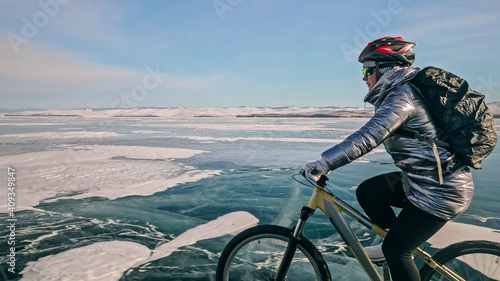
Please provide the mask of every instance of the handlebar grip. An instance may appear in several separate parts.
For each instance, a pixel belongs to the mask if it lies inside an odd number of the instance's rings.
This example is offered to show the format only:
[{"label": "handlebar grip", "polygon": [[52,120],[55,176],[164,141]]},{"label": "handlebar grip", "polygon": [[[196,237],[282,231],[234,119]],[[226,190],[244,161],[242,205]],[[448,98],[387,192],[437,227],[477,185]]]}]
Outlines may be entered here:
[{"label": "handlebar grip", "polygon": [[329,180],[327,176],[325,175],[321,175],[319,180],[317,182],[318,185],[324,187],[326,186],[326,181],[328,181]]},{"label": "handlebar grip", "polygon": [[[316,183],[321,186],[326,186],[326,181],[328,181],[329,180],[327,176],[325,175],[321,175],[319,179]],[[317,169],[313,169],[310,174],[317,175],[319,171]],[[304,177],[306,177],[306,174],[304,169],[302,169],[301,171],[300,169],[300,174]]]}]

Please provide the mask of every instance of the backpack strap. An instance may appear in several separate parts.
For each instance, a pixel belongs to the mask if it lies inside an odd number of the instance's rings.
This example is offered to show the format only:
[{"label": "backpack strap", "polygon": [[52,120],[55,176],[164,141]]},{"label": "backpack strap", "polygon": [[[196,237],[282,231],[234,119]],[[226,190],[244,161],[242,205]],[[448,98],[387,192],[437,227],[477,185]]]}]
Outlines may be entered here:
[{"label": "backpack strap", "polygon": [[441,185],[444,183],[443,176],[442,166],[441,162],[437,148],[437,145],[447,148],[451,148],[449,144],[443,141],[434,139],[426,136],[424,136],[417,131],[415,130],[404,127],[400,127],[396,132],[398,134],[411,138],[415,138],[419,140],[428,142],[431,145],[436,162],[437,171],[437,175],[439,180],[439,184]]},{"label": "backpack strap", "polygon": [[446,142],[436,139],[421,135],[418,131],[405,127],[401,126],[396,132],[396,133],[404,136],[410,138],[414,138],[418,139],[422,141],[426,141],[429,139],[433,141],[436,144],[442,147],[449,148],[450,148],[450,145]]}]

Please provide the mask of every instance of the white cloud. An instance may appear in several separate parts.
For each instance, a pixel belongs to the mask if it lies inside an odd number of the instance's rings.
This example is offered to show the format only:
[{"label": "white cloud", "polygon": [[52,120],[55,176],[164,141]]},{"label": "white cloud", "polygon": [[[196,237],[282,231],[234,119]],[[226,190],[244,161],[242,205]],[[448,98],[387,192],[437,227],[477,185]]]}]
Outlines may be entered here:
[{"label": "white cloud", "polygon": [[430,10],[428,6],[416,6],[411,9],[415,9],[411,15],[416,18],[421,19],[420,23],[412,26],[405,26],[403,31],[416,37],[421,38],[431,38],[435,43],[446,44],[452,42],[456,43],[466,40],[477,40],[489,36],[493,36],[491,26],[498,26],[498,14],[497,10],[476,10],[465,13],[456,11],[450,9],[454,8],[458,10],[463,10],[462,6],[452,7],[443,3],[443,5],[439,5]]},{"label": "white cloud", "polygon": [[[122,38],[124,34],[121,30],[121,24],[126,18],[126,14],[123,5],[118,5],[109,1],[73,1],[61,8],[61,12],[55,17],[53,26],[54,30],[68,37],[80,40],[97,41],[102,44],[118,45],[115,38]],[[131,3],[126,4],[131,6]]]},{"label": "white cloud", "polygon": [[24,46],[20,52],[16,54],[13,52],[9,41],[0,41],[0,53],[9,55],[4,56],[0,65],[0,76],[25,81],[51,83],[86,82],[90,81],[116,79],[133,79],[142,75],[137,71],[81,60],[73,53],[52,49],[47,46],[34,42],[30,42]]},{"label": "white cloud", "polygon": [[12,51],[9,40],[0,40],[0,54],[2,62],[0,66],[0,81],[3,89],[0,94],[4,102],[4,107],[40,107],[61,108],[84,107],[113,107],[158,106],[159,96],[208,92],[225,79],[225,75],[219,74],[192,76],[180,76],[169,73],[168,68],[161,65],[145,65],[143,69],[126,68],[89,61],[82,54],[58,50],[37,42],[30,42],[23,46],[23,50],[16,54]]}]

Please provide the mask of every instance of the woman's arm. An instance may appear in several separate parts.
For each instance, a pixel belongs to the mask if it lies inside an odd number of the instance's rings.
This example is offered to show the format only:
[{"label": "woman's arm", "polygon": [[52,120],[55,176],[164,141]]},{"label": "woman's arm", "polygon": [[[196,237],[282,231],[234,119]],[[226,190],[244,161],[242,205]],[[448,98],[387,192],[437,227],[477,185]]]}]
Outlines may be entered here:
[{"label": "woman's arm", "polygon": [[363,126],[357,131],[335,146],[325,151],[322,155],[332,170],[340,167],[351,162],[369,152],[378,146],[403,124],[409,117],[415,108],[408,91],[412,91],[408,85],[402,85],[393,89],[387,96],[382,103],[376,110],[375,115]]}]

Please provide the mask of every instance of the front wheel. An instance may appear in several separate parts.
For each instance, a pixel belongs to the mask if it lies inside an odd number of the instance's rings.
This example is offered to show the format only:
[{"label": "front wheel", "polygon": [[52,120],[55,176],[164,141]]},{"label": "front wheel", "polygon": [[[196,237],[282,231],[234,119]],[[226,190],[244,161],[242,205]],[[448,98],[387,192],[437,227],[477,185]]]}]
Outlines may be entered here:
[{"label": "front wheel", "polygon": [[[453,244],[437,252],[433,257],[435,261],[445,266],[460,276],[465,280],[470,281],[485,281],[500,280],[500,243],[489,241],[479,241],[466,241]],[[429,281],[448,280],[427,265],[427,264],[420,271],[421,281]]]},{"label": "front wheel", "polygon": [[[275,274],[280,265],[281,260],[287,247],[291,230],[284,227],[269,225],[263,225],[248,229],[234,237],[225,248],[220,257],[216,273],[216,281],[247,280],[275,280]],[[297,246],[297,250],[292,261],[285,280],[310,280],[331,281],[330,274],[326,263],[321,254],[313,244],[303,236]]]}]

